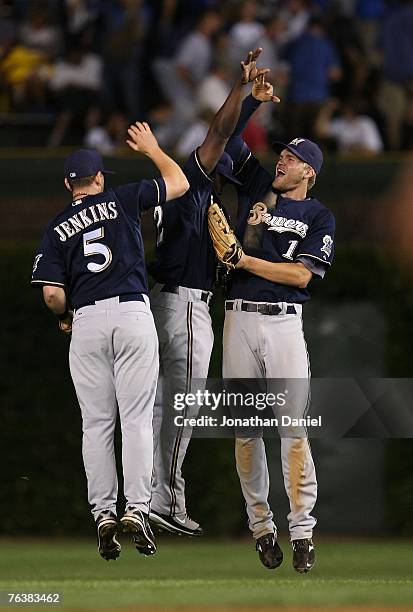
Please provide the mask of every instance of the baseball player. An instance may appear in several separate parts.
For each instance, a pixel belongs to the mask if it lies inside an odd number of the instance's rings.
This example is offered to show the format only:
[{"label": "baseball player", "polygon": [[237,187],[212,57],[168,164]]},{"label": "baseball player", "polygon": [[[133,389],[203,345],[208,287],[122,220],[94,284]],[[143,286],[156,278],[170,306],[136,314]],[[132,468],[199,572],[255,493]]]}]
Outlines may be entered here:
[{"label": "baseball player", "polygon": [[[225,306],[226,311],[223,340],[223,378],[307,379],[310,375],[308,356],[302,328],[302,305],[311,298],[307,287],[313,276],[323,278],[332,261],[335,223],[332,213],[308,193],[314,184],[323,164],[322,152],[314,142],[304,138],[297,138],[288,143],[274,143],[274,150],[280,154],[274,175],[268,174],[240,137],[248,119],[262,101],[272,99],[272,87],[261,78],[258,99],[251,95],[244,100],[239,121],[226,149],[234,161],[236,177],[243,183],[238,188],[238,215],[236,233],[242,244],[244,252],[236,266]],[[305,429],[299,436],[285,437],[281,431],[281,458],[285,488],[290,501],[289,528],[293,551],[293,567],[299,572],[307,572],[314,566],[315,556],[312,534],[316,521],[311,514],[316,501],[317,491],[316,473]],[[268,568],[277,568],[284,556],[277,542],[277,531],[268,502],[269,477],[263,437],[250,438],[237,432],[236,437],[236,465],[246,505],[249,523],[261,562]],[[303,417],[307,401],[298,402],[294,409]]]},{"label": "baseball player", "polygon": [[[181,469],[190,438],[190,429],[174,427],[173,397],[176,393],[189,392],[193,378],[203,379],[207,377],[213,342],[213,334],[209,308],[215,276],[216,258],[208,232],[207,211],[211,201],[211,193],[218,199],[220,177],[238,184],[232,173],[232,160],[223,150],[238,120],[244,86],[260,74],[265,75],[269,70],[255,68],[261,48],[249,53],[246,62],[241,62],[242,74],[214,119],[203,143],[191,155],[183,168],[190,185],[187,194],[165,207],[159,206],[154,210],[157,229],[157,259],[149,265],[149,271],[157,282],[150,294],[151,306],[159,338],[160,376],[154,410],[154,431],[155,439],[154,472],[150,519],[157,527],[171,532],[193,536],[203,535],[200,524],[188,517],[185,500],[185,485]],[[190,416],[187,408],[184,416]]]},{"label": "baseball player", "polygon": [[[84,149],[75,151],[66,159],[64,167],[65,186],[71,193],[70,203],[46,228],[33,268],[32,285],[43,287],[43,294],[46,304],[59,320],[63,331],[72,331],[69,355],[70,370],[82,414],[83,430],[83,455],[88,487],[88,498],[97,528],[99,553],[106,560],[118,558],[121,550],[117,537],[117,476],[114,451],[114,432],[118,407],[122,432],[122,456],[126,510],[120,521],[124,531],[131,534],[139,553],[150,555],[156,552],[156,545],[148,520],[153,462],[153,409],[158,371],[158,345],[156,332],[149,304],[140,218],[145,210],[182,195],[188,188],[188,182],[178,165],[160,149],[147,123],[137,123],[129,127],[129,147],[150,157],[163,177],[105,189],[105,170],[100,156],[96,151]],[[73,322],[70,308],[74,309]]]}]

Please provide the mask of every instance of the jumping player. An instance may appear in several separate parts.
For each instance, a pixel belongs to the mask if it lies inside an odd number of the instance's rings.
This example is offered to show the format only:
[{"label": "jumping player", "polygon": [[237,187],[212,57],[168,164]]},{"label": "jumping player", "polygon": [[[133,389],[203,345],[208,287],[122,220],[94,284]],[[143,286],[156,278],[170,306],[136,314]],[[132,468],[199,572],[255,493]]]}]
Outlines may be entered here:
[{"label": "jumping player", "polygon": [[191,188],[184,196],[165,207],[159,206],[154,210],[157,232],[156,260],[149,265],[149,272],[157,282],[150,294],[151,304],[159,339],[160,363],[160,376],[154,410],[155,457],[154,462],[154,477],[150,517],[153,524],[168,531],[197,537],[203,533],[200,524],[188,517],[185,500],[185,482],[180,472],[190,438],[190,429],[174,427],[173,397],[177,393],[188,392],[193,378],[203,379],[207,377],[213,342],[213,334],[209,308],[215,276],[216,258],[208,232],[207,213],[213,193],[215,200],[220,201],[214,182],[221,181],[221,176],[234,183],[239,183],[232,173],[232,159],[223,151],[238,119],[245,84],[266,73],[268,69],[256,69],[256,61],[262,49],[249,53],[246,62],[241,62],[242,74],[212,122],[205,140],[184,165],[184,171]]},{"label": "jumping player", "polygon": [[[99,553],[106,560],[118,558],[121,550],[117,537],[117,476],[114,451],[114,432],[118,406],[121,424],[124,489],[126,508],[120,522],[124,530],[132,535],[138,552],[148,555],[155,553],[156,545],[148,520],[153,462],[153,409],[158,371],[158,345],[156,332],[149,304],[140,218],[145,210],[182,195],[188,188],[188,182],[178,165],[161,150],[147,123],[137,123],[129,127],[129,147],[150,157],[163,177],[105,189],[105,170],[100,155],[95,151],[86,149],[74,151],[66,160],[64,167],[65,186],[71,193],[71,202],[46,228],[33,268],[32,285],[43,287],[43,296],[47,305],[60,321],[61,328],[68,333],[73,326],[69,355],[70,370],[82,414],[83,428],[83,456],[88,486],[88,498],[97,528]],[[73,323],[69,305],[74,309]]]},{"label": "jumping player", "polygon": [[[314,184],[323,164],[322,152],[315,142],[299,137],[287,144],[275,143],[274,149],[280,156],[275,168],[275,176],[268,173],[253,155],[240,136],[251,114],[260,106],[260,100],[251,95],[244,100],[239,121],[226,149],[234,161],[236,177],[243,183],[238,188],[238,216],[236,233],[243,245],[244,254],[232,276],[232,282],[227,298],[223,342],[223,374],[225,378],[307,379],[310,375],[308,358],[302,324],[302,305],[311,298],[307,287],[313,275],[323,278],[332,261],[335,224],[332,213],[308,193]],[[290,501],[289,528],[293,551],[293,567],[299,572],[308,572],[316,562],[312,534],[316,521],[311,514],[316,501],[317,487],[314,463],[305,431],[296,437],[287,437],[281,432],[281,458],[285,488]],[[277,542],[277,531],[268,502],[269,477],[263,437],[251,438],[238,433],[236,437],[236,464],[247,509],[249,523],[261,562],[268,568],[277,568],[284,556]],[[273,88],[261,78],[261,100],[271,100]],[[306,400],[294,409],[302,412],[295,416],[304,416]]]}]

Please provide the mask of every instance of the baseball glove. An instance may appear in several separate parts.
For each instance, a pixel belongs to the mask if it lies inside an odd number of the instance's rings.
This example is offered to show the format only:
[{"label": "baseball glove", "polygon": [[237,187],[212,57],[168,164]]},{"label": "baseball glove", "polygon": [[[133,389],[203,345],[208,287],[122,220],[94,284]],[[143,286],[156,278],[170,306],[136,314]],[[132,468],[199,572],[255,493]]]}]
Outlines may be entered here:
[{"label": "baseball glove", "polygon": [[229,268],[235,268],[243,254],[242,247],[234,232],[230,226],[222,209],[216,203],[212,203],[208,210],[208,225],[211,238],[218,259]]}]

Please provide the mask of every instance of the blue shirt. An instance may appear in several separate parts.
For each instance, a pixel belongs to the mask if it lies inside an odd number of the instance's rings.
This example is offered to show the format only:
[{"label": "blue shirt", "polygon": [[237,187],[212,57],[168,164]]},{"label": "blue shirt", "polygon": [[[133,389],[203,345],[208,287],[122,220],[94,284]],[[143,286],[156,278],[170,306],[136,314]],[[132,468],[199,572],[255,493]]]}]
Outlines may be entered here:
[{"label": "blue shirt", "polygon": [[[239,121],[226,149],[234,161],[235,174],[244,185],[237,187],[238,197],[238,213],[236,233],[242,244],[246,254],[271,262],[280,263],[302,262],[315,274],[322,277],[325,270],[332,264],[335,229],[335,222],[333,214],[315,198],[309,197],[303,200],[293,200],[278,194],[275,207],[266,206],[261,202],[269,192],[274,178],[252,154],[240,135],[249,117],[259,105],[250,95],[244,100]],[[257,302],[273,302],[302,303],[310,299],[309,290],[273,282],[243,270],[233,270],[228,299],[241,299]]]},{"label": "blue shirt", "polygon": [[195,150],[184,165],[183,169],[191,188],[181,197],[171,201],[164,207],[158,206],[153,213],[157,229],[157,236],[156,259],[148,265],[148,270],[157,282],[210,291],[213,286],[215,279],[216,258],[208,230],[208,208],[211,203],[211,197],[221,205],[220,201],[213,189],[213,182],[203,169]]},{"label": "blue shirt", "polygon": [[65,289],[69,302],[74,309],[94,301],[128,293],[148,293],[144,256],[144,250],[140,226],[141,213],[150,208],[165,203],[166,189],[163,179],[146,180],[117,187],[98,194],[84,197],[70,204],[66,209],[50,222],[45,231],[33,265],[32,284],[36,286],[51,285],[59,286]]},{"label": "blue shirt", "polygon": [[392,14],[387,17],[383,24],[382,41],[384,58],[383,59],[383,73],[385,77],[396,83],[407,85],[413,80],[413,6],[408,5],[397,9]]},{"label": "blue shirt", "polygon": [[340,66],[338,55],[328,39],[322,36],[317,36],[309,32],[306,32],[287,46],[285,53],[285,58],[290,66],[290,83],[288,97],[292,102],[322,102],[330,96],[330,83],[329,72],[331,68]]}]

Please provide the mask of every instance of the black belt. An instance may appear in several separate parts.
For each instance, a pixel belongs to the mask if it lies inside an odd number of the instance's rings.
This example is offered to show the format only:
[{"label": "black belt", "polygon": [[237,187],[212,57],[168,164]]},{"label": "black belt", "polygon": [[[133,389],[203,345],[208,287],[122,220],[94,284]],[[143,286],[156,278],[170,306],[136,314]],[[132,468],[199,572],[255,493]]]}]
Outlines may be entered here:
[{"label": "black belt", "polygon": [[[265,315],[277,315],[282,314],[282,308],[277,304],[269,303],[257,304],[255,303],[242,301],[240,310],[246,312],[254,312]],[[284,314],[297,314],[295,306],[290,304],[288,305]],[[226,310],[236,310],[234,301],[227,301],[225,307]]]},{"label": "black belt", "polygon": [[[179,286],[165,284],[162,288],[161,292],[173,293],[174,294],[179,294]],[[200,290],[201,294],[200,299],[206,303],[208,304],[210,297],[210,293],[207,291]]]},{"label": "black belt", "polygon": [[[144,298],[142,294],[137,292],[133,292],[135,293],[130,293],[124,294],[117,296],[112,296],[115,297],[119,297],[119,303],[121,303],[133,301],[137,301],[144,302]],[[83,307],[95,305],[97,304],[95,303],[102,300],[98,300],[91,302],[82,304],[77,306],[76,309],[77,310]],[[110,298],[101,298],[104,299],[112,299]]]}]

